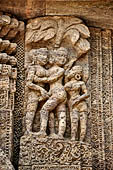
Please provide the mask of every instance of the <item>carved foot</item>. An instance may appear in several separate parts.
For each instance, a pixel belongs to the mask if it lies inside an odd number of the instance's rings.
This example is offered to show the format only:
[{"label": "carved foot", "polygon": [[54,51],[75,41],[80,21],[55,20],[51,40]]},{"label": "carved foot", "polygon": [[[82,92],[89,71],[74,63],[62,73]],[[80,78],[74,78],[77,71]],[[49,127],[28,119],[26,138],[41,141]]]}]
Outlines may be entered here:
[{"label": "carved foot", "polygon": [[75,137],[73,137],[72,136],[71,141],[75,141]]},{"label": "carved foot", "polygon": [[64,139],[63,135],[62,134],[58,134],[58,139]]},{"label": "carved foot", "polygon": [[40,131],[37,133],[37,136],[40,138],[45,138],[47,136],[46,132]]},{"label": "carved foot", "polygon": [[51,133],[49,137],[54,139],[58,139],[58,135],[54,133],[52,133],[52,135]]}]

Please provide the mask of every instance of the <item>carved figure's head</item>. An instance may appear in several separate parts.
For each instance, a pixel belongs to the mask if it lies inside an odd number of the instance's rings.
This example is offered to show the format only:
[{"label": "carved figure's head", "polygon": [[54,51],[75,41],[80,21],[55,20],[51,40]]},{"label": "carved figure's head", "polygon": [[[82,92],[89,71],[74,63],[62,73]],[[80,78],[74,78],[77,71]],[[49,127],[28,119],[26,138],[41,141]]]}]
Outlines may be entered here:
[{"label": "carved figure's head", "polygon": [[67,76],[68,78],[69,79],[74,78],[79,81],[80,79],[81,81],[82,76],[82,72],[83,70],[81,66],[74,66],[69,72]]},{"label": "carved figure's head", "polygon": [[56,50],[56,54],[55,61],[57,65],[62,66],[67,62],[68,54],[68,52],[66,48],[62,47],[61,47]]},{"label": "carved figure's head", "polygon": [[10,56],[9,62],[10,60],[11,65],[13,65],[13,66],[17,64],[17,60],[14,56]]},{"label": "carved figure's head", "polygon": [[41,48],[39,49],[34,49],[30,51],[32,53],[33,61],[36,65],[37,64],[44,66],[43,65],[47,64],[48,60],[48,52],[47,48]]}]

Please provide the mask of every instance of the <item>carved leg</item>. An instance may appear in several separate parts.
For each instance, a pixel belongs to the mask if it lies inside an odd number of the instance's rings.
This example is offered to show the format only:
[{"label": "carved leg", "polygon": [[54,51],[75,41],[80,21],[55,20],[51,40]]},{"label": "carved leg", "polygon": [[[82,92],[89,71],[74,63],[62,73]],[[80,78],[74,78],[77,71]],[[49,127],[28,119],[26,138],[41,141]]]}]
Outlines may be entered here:
[{"label": "carved leg", "polygon": [[85,112],[80,112],[80,130],[81,128],[80,135],[80,141],[83,141],[85,137],[86,133],[86,129],[87,117],[87,113]]},{"label": "carved leg", "polygon": [[38,100],[36,99],[32,99],[32,101],[30,100],[29,99],[27,107],[26,120],[26,133],[32,132],[32,129],[33,121],[37,108],[38,104]]},{"label": "carved leg", "polygon": [[48,100],[43,106],[40,112],[41,122],[40,128],[40,132],[38,134],[39,136],[44,137],[46,135],[46,131],[48,119],[48,116],[49,112],[50,112],[55,109],[55,108],[59,103],[59,99],[55,98],[56,97],[51,96]]},{"label": "carved leg", "polygon": [[66,124],[66,107],[64,103],[63,103],[59,105],[58,105],[57,109],[57,113],[59,120],[59,129],[58,136],[59,138],[63,138],[64,132],[65,134]]},{"label": "carved leg", "polygon": [[49,119],[49,123],[50,137],[52,138],[56,138],[57,136],[55,133],[55,122],[54,113],[52,112],[51,111]]},{"label": "carved leg", "polygon": [[79,114],[77,110],[72,110],[74,111],[70,112],[71,124],[71,139],[74,140],[76,139],[77,132],[78,128]]}]

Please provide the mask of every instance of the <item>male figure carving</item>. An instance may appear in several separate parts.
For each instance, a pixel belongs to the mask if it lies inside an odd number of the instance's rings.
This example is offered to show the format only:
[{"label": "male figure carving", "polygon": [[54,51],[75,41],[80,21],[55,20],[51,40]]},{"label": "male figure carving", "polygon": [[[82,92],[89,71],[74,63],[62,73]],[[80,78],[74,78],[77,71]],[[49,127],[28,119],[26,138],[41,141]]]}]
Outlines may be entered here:
[{"label": "male figure carving", "polygon": [[63,77],[64,73],[64,69],[60,67],[62,66],[66,63],[67,59],[68,52],[67,51],[65,48],[61,47],[61,48],[52,51],[52,58],[50,58],[50,61],[49,61],[52,66],[48,71],[48,76],[43,78],[37,79],[37,81],[45,83],[49,83],[50,87],[50,92],[49,90],[50,97],[47,101],[43,106],[40,112],[41,122],[40,128],[40,132],[38,134],[39,136],[43,136],[43,138],[46,134],[46,131],[48,119],[49,113],[53,111],[56,107],[57,108],[57,112],[59,119],[59,128],[58,137],[62,139],[65,131],[66,125],[66,108],[65,104],[66,100],[67,97],[66,92],[62,84]]}]

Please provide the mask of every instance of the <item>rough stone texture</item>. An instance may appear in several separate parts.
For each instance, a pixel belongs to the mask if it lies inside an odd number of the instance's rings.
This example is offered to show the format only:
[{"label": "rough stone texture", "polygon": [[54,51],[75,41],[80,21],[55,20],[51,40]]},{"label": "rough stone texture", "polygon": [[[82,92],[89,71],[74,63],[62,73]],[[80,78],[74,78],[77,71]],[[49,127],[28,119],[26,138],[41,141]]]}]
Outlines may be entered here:
[{"label": "rough stone texture", "polygon": [[[92,124],[91,129],[91,143],[93,148],[93,167],[96,169],[112,169],[112,162],[113,158],[112,151],[112,129],[112,118],[111,118],[113,114],[112,109],[112,103],[113,101],[112,94],[112,51],[111,46],[112,48],[111,39],[111,31],[109,30],[102,31],[101,29],[91,28],[91,49],[89,57],[90,71],[90,82],[91,88],[90,109],[91,107],[90,123]],[[106,121],[109,120],[108,122]]]},{"label": "rough stone texture", "polygon": [[[91,35],[88,29],[80,19],[73,17],[45,17],[43,18],[39,18],[29,21],[27,28],[25,43],[26,43],[26,51],[25,68],[29,68],[26,71],[26,75],[28,75],[26,79],[26,99],[27,101],[26,128],[27,126],[26,133],[32,132],[33,126],[33,120],[36,114],[40,108],[40,113],[37,113],[39,115],[40,114],[40,122],[41,123],[37,122],[38,127],[40,123],[40,132],[37,134],[44,136],[46,135],[47,126],[48,120],[49,122],[50,135],[54,136],[57,131],[59,139],[63,137],[66,129],[66,113],[70,115],[71,121],[71,137],[75,140],[78,132],[78,135],[83,142],[86,133],[87,115],[87,104],[85,103],[85,99],[88,98],[86,84],[88,78],[87,57],[85,55],[90,48],[89,42],[86,39]],[[83,69],[79,65],[83,66],[83,61],[80,62],[80,58],[84,53],[84,57],[82,57],[85,61],[86,65]],[[58,129],[54,131],[56,118],[57,116]],[[39,105],[41,101],[44,101],[42,107]],[[46,42],[46,48],[40,48],[36,50],[39,46],[45,47]],[[48,86],[48,90],[44,91],[44,87]],[[65,94],[67,90],[69,92],[69,96]],[[68,105],[68,113],[65,105]],[[77,126],[80,119],[80,127]],[[78,129],[81,129],[79,135]],[[76,63],[79,61],[79,64]],[[31,48],[35,48],[31,50]]]},{"label": "rough stone texture", "polygon": [[24,22],[20,21],[19,21],[13,17],[13,18],[7,15],[2,15],[1,13],[0,18],[0,38],[5,38],[6,40],[10,40],[15,38],[17,35],[17,34],[22,33],[23,33],[24,29]]},{"label": "rough stone texture", "polygon": [[9,159],[1,148],[0,149],[0,169],[3,170],[14,170],[14,168]]},{"label": "rough stone texture", "polygon": [[31,166],[28,168],[35,169],[43,169],[41,168],[49,169],[53,169],[51,168],[58,169],[62,168],[65,169],[74,169],[75,167],[79,170],[83,168],[81,167],[86,167],[91,169],[92,165],[91,151],[91,147],[90,145],[86,143],[82,143],[75,141],[54,139],[48,138],[38,139],[38,136],[35,134],[31,134],[33,135],[26,135],[21,138],[20,158],[19,165],[20,168],[26,169],[27,166]]},{"label": "rough stone texture", "polygon": [[[15,51],[16,47],[16,44],[12,43],[8,40],[9,48],[8,50],[8,46],[7,46],[6,50],[5,47],[6,43],[5,45],[6,40],[2,40],[1,38],[1,44],[0,63],[0,118],[1,122],[0,131],[0,149],[2,149],[0,154],[0,165],[1,169],[8,169],[8,167],[13,170],[13,165],[12,167],[10,160],[11,162],[13,151],[13,116],[14,104],[16,88],[17,69],[16,68],[17,61],[15,57],[13,56],[7,55],[14,52],[12,51]],[[14,50],[10,48],[11,43],[12,44],[15,46]],[[3,51],[7,52],[7,50],[10,52],[8,53],[2,53]],[[3,47],[4,45],[4,49]]]},{"label": "rough stone texture", "polygon": [[0,3],[0,10],[6,12],[8,12],[14,14],[23,19],[36,18],[34,17],[49,15],[74,15],[81,18],[86,22],[88,26],[101,27],[106,28],[113,29],[113,1],[111,0],[85,0],[87,1],[83,0],[26,0],[20,1],[22,0],[16,0],[16,2],[12,0],[8,1],[9,0],[1,0]]},{"label": "rough stone texture", "polygon": [[[14,55],[16,54],[17,47],[17,43],[15,42],[11,42],[14,40],[15,36],[21,35],[23,33],[24,29],[24,22],[19,21],[13,17],[13,18],[7,15],[3,15],[1,12],[0,17],[0,117],[1,121],[0,132],[0,148],[5,152],[1,152],[0,163],[0,168],[5,169],[13,169],[13,168],[10,161],[12,161],[13,153],[13,142],[14,130],[13,132],[14,126],[14,118],[13,114],[15,102],[16,83],[17,73],[17,60]],[[4,162],[5,160],[6,158],[6,163]]]}]

